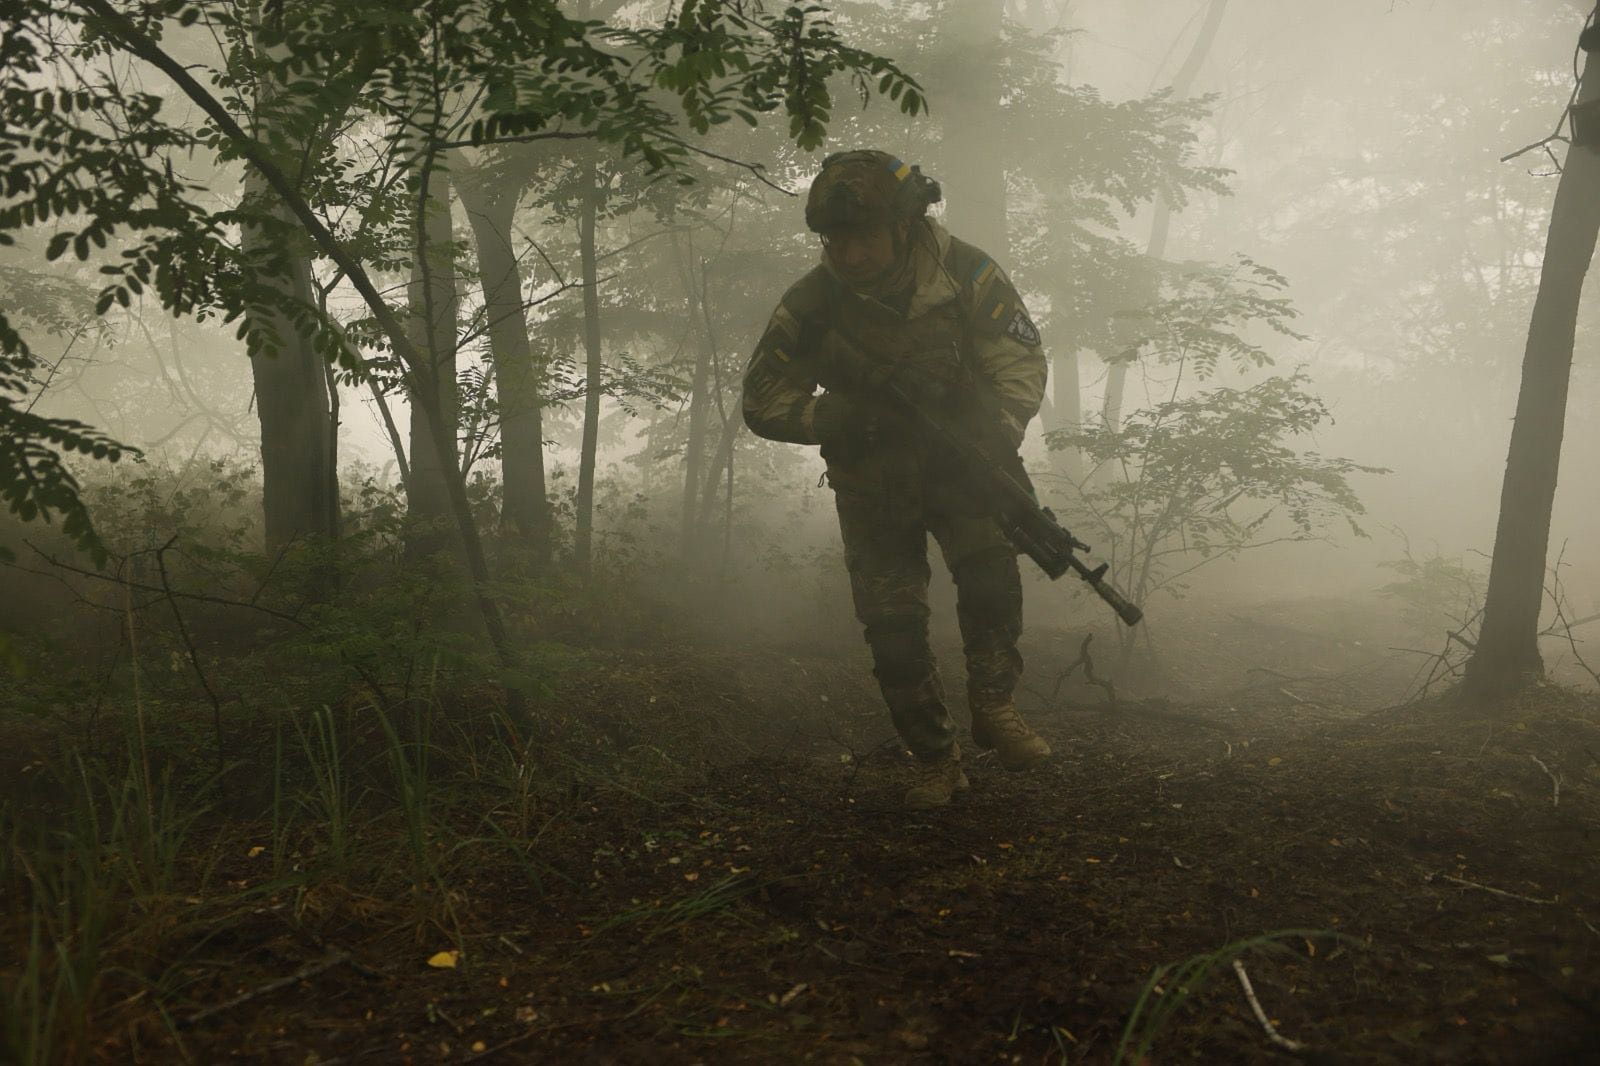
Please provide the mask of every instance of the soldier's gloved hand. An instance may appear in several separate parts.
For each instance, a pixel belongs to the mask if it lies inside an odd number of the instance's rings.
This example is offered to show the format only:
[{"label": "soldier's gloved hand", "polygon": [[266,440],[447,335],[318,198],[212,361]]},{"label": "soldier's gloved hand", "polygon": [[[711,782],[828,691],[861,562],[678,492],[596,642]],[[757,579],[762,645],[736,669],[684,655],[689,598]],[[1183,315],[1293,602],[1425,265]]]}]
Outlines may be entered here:
[{"label": "soldier's gloved hand", "polygon": [[813,428],[826,457],[848,460],[857,458],[880,444],[909,437],[914,430],[908,419],[878,403],[851,395],[828,392],[819,398],[813,413]]}]

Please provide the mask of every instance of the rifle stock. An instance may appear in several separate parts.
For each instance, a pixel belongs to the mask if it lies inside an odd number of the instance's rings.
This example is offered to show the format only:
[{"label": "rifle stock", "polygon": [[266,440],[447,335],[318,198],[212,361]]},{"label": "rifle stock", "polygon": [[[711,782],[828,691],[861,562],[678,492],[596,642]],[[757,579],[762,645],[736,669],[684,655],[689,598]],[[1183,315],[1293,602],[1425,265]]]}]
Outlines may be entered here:
[{"label": "rifle stock", "polygon": [[[1039,504],[1018,458],[1008,449],[1004,458],[997,458],[984,444],[956,430],[890,374],[875,390],[905,413],[910,414],[938,448],[952,456],[983,490],[1004,534],[1018,550],[1034,561],[1053,581],[1071,570],[1086,582],[1128,627],[1135,625],[1144,617],[1141,609],[1105,580],[1108,564],[1091,568],[1074,553],[1091,550],[1060,524],[1050,509]],[[835,329],[839,349],[865,367],[882,368],[851,338]],[[880,378],[868,372],[862,379]]]}]

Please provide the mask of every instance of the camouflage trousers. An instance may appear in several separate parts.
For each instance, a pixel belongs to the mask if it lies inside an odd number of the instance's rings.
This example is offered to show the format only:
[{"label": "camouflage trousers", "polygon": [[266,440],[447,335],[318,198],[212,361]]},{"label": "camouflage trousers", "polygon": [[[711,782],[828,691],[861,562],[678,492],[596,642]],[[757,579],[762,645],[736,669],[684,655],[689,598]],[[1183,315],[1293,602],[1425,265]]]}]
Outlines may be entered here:
[{"label": "camouflage trousers", "polygon": [[923,759],[947,752],[956,738],[929,638],[927,535],[933,535],[953,576],[958,596],[957,611],[966,664],[970,706],[989,707],[1009,701],[1023,666],[1016,645],[1022,627],[1022,597],[1016,552],[989,517],[884,507],[882,501],[839,492],[836,501],[855,608],[873,657],[875,674],[897,730],[911,752]]}]

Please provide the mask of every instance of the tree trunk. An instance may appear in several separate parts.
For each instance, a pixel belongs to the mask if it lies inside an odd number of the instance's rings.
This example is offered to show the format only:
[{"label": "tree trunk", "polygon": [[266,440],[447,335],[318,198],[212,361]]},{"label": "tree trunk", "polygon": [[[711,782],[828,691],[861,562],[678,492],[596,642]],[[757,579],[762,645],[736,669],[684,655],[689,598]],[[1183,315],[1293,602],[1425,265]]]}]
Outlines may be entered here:
[{"label": "tree trunk", "polygon": [[[1053,399],[1052,404],[1055,425],[1049,427],[1056,431],[1075,433],[1082,428],[1082,406],[1080,357],[1074,345],[1057,343],[1051,367]],[[1076,485],[1081,485],[1085,475],[1082,451],[1076,447],[1066,447],[1052,452],[1057,473]]]},{"label": "tree trunk", "polygon": [[710,468],[706,473],[700,499],[697,523],[700,538],[709,538],[719,488],[727,488],[723,484],[723,474],[728,471],[733,457],[734,446],[742,419],[734,417],[725,417],[723,421],[720,435]]},{"label": "tree trunk", "polygon": [[[1175,75],[1170,87],[1172,99],[1181,99],[1189,95],[1195,80],[1215,40],[1228,0],[1210,0],[1206,15],[1191,49],[1182,66]],[[1129,361],[1118,361],[1108,367],[1106,391],[1103,407],[1103,418],[1108,428],[1117,429],[1120,425]],[[1170,229],[1171,205],[1167,195],[1158,192],[1153,205],[1153,214],[1146,254],[1149,259],[1158,260],[1165,256]]]},{"label": "tree trunk", "polygon": [[[1544,593],[1550,526],[1558,474],[1577,319],[1583,283],[1600,234],[1600,149],[1591,138],[1581,145],[1576,135],[1557,185],[1536,299],[1526,344],[1520,389],[1503,483],[1498,523],[1479,641],[1466,670],[1463,692],[1473,702],[1491,703],[1510,695],[1544,672],[1536,636]],[[1600,71],[1591,52],[1586,58],[1577,107],[1600,105]]]},{"label": "tree trunk", "polygon": [[592,562],[594,496],[603,371],[595,234],[597,215],[604,193],[598,186],[597,168],[592,162],[585,165],[586,196],[581,211],[579,228],[584,310],[584,344],[586,360],[584,417],[575,516],[575,559],[579,572],[587,578]]},{"label": "tree trunk", "polygon": [[699,312],[702,327],[696,330],[697,337],[689,400],[689,423],[685,449],[685,464],[680,527],[680,556],[686,564],[698,559],[696,548],[699,541],[696,519],[696,502],[701,488],[711,401],[710,392],[713,345],[705,315],[705,271],[701,270],[697,282],[692,241],[686,250],[678,245],[678,238],[674,235],[687,304]]},{"label": "tree trunk", "polygon": [[1010,269],[1004,146],[999,115],[1002,92],[1002,62],[1004,55],[1001,31],[1005,16],[1004,0],[953,0],[944,23],[942,53],[951,76],[946,81],[960,88],[934,100],[941,123],[943,142],[938,174],[948,198],[945,217],[952,232]]},{"label": "tree trunk", "polygon": [[491,358],[494,366],[500,417],[502,489],[502,527],[524,538],[539,568],[547,565],[551,548],[551,522],[544,461],[540,368],[533,355],[522,296],[523,278],[512,248],[511,228],[518,197],[518,182],[509,181],[490,188],[464,180],[458,182],[459,193],[474,234],[483,288]]},{"label": "tree trunk", "polygon": [[[336,430],[331,413],[324,360],[310,337],[279,305],[263,303],[246,311],[252,327],[262,327],[277,339],[272,351],[257,351],[250,360],[261,433],[265,542],[269,553],[304,536],[336,537],[338,524],[338,493],[331,449]],[[294,215],[254,168],[245,177],[244,203],[271,219],[266,226],[245,225],[241,231],[241,245],[255,279],[278,295],[280,302],[313,309],[311,246]],[[264,80],[257,101],[265,144],[284,145],[283,137],[272,132],[282,119],[273,84]],[[280,166],[295,161],[279,159]]]},{"label": "tree trunk", "polygon": [[[409,308],[407,327],[411,341],[422,354],[425,364],[413,368],[410,376],[410,483],[408,487],[408,514],[419,521],[418,534],[412,546],[413,553],[427,554],[446,546],[452,509],[449,479],[459,463],[449,462],[434,445],[442,438],[454,442],[458,433],[459,407],[457,392],[457,298],[450,210],[450,178],[448,172],[435,165],[426,174],[427,185],[408,290]],[[431,402],[416,394],[422,389],[430,390]],[[436,416],[443,425],[431,425]]]}]

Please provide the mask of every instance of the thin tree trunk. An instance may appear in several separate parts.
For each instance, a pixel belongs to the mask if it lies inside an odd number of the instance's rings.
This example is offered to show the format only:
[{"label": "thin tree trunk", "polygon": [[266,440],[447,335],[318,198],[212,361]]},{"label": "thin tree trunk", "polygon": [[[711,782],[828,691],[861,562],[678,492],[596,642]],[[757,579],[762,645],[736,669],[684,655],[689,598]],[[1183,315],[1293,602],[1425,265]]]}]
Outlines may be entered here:
[{"label": "thin tree trunk", "polygon": [[[450,211],[450,178],[447,171],[435,166],[426,174],[427,186],[408,291],[409,303],[408,329],[412,342],[423,355],[425,365],[414,368],[411,376],[410,431],[410,483],[408,487],[408,514],[419,521],[419,534],[412,546],[413,553],[427,554],[445,546],[449,536],[442,533],[452,515],[450,480],[452,467],[459,469],[459,461],[449,462],[433,444],[438,439],[449,439],[453,458],[459,420],[457,388],[457,299]],[[424,388],[430,391],[433,402],[426,402],[417,393]],[[441,419],[442,426],[431,425],[435,418]]]},{"label": "thin tree trunk", "polygon": [[598,186],[597,167],[591,162],[585,165],[586,196],[580,214],[580,248],[583,285],[584,341],[586,360],[586,389],[575,520],[575,560],[580,573],[587,577],[592,563],[593,519],[595,482],[603,371],[595,234],[597,214],[604,193]]},{"label": "thin tree trunk", "polygon": [[[1214,43],[1228,0],[1210,0],[1206,15],[1191,50],[1171,83],[1171,97],[1177,101],[1189,95],[1199,71]],[[1108,367],[1106,391],[1102,410],[1105,423],[1112,430],[1120,427],[1129,362],[1124,360],[1113,363]],[[1168,196],[1158,192],[1153,205],[1153,214],[1146,256],[1154,261],[1165,257],[1170,230],[1171,206]]]},{"label": "thin tree trunk", "polygon": [[523,278],[513,251],[511,232],[517,200],[517,182],[511,181],[489,189],[464,180],[458,183],[459,193],[474,233],[484,294],[491,357],[494,363],[500,417],[502,492],[501,526],[523,537],[539,567],[547,565],[551,546],[551,523],[543,448],[542,404],[539,367],[533,355],[522,296]]},{"label": "thin tree trunk", "polygon": [[697,286],[694,275],[693,247],[691,242],[685,255],[680,255],[680,274],[684,280],[685,294],[691,304],[698,304],[701,312],[701,328],[696,330],[697,338],[689,401],[689,423],[685,451],[685,466],[680,529],[680,556],[686,563],[697,559],[697,542],[696,503],[702,483],[705,450],[711,400],[709,392],[713,354],[711,337],[707,328],[704,313],[704,271]]},{"label": "thin tree trunk", "polygon": [[[720,435],[710,468],[706,473],[700,499],[697,523],[703,537],[709,536],[719,489],[722,484],[724,474],[729,472],[738,431],[743,420],[736,418],[724,418]],[[731,494],[731,483],[727,491]]]},{"label": "thin tree trunk", "polygon": [[[1054,424],[1051,428],[1060,432],[1076,433],[1082,428],[1082,391],[1080,357],[1075,346],[1058,344],[1051,368],[1053,397],[1052,410]],[[1052,451],[1056,472],[1076,485],[1082,483],[1085,474],[1082,450],[1074,446]]]},{"label": "thin tree trunk", "polygon": [[[1557,483],[1577,320],[1583,284],[1600,235],[1600,147],[1575,137],[1559,178],[1547,236],[1539,286],[1526,343],[1521,382],[1504,478],[1495,543],[1479,641],[1465,672],[1464,694],[1474,702],[1489,703],[1504,698],[1544,673],[1536,636],[1544,594],[1551,517]],[[1586,59],[1577,106],[1600,106],[1600,68],[1590,52]]]}]

